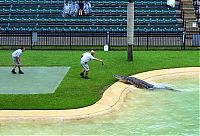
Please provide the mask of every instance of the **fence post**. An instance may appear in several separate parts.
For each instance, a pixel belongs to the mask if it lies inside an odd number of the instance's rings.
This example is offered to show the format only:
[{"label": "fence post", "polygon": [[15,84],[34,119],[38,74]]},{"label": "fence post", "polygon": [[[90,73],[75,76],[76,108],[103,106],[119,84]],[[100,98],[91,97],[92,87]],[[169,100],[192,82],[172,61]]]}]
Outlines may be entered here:
[{"label": "fence post", "polygon": [[139,34],[139,30],[138,32],[138,36],[137,34],[138,40],[138,48],[140,44],[140,40],[139,36],[140,38]]},{"label": "fence post", "polygon": [[33,31],[31,34],[31,49],[32,51],[33,43]]},{"label": "fence post", "polygon": [[147,50],[148,52],[149,44],[149,33],[147,31]]},{"label": "fence post", "polygon": [[185,45],[186,37],[186,33],[187,32],[183,31],[182,40],[181,49],[182,51],[182,49],[185,50]]},{"label": "fence post", "polygon": [[109,31],[107,31],[106,36],[106,46],[107,44],[110,51],[110,35]]},{"label": "fence post", "polygon": [[45,44],[47,47],[48,39],[48,33],[46,29],[45,34]]},{"label": "fence post", "polygon": [[[94,44],[94,31],[92,31],[92,47]],[[95,31],[96,33],[96,30]]]},{"label": "fence post", "polygon": [[72,40],[71,38],[72,38],[71,28],[70,30],[70,49],[71,51],[71,47],[72,43],[71,44]]},{"label": "fence post", "polygon": [[32,32],[30,30],[30,41],[31,51],[32,49]]}]

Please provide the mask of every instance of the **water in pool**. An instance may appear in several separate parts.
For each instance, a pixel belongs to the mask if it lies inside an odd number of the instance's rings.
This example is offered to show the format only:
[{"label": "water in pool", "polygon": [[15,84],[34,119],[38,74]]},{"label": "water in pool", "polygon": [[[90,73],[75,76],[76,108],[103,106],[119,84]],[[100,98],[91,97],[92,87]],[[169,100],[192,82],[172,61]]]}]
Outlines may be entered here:
[{"label": "water in pool", "polygon": [[77,120],[71,120],[71,121],[59,119],[47,120],[40,121],[34,120],[36,121],[19,120],[19,119],[7,121],[0,121],[0,135],[8,134],[9,135],[24,135],[22,134],[31,135],[89,135],[156,135],[199,135],[199,75],[190,73],[189,75],[185,74],[179,75],[175,77],[167,76],[157,77],[154,79],[146,79],[152,82],[150,83],[166,84],[177,89],[182,91],[180,92],[175,92],[164,90],[154,91],[150,91],[139,89],[135,90],[130,87],[130,92],[125,100],[125,101],[120,110],[103,116],[89,119]]}]

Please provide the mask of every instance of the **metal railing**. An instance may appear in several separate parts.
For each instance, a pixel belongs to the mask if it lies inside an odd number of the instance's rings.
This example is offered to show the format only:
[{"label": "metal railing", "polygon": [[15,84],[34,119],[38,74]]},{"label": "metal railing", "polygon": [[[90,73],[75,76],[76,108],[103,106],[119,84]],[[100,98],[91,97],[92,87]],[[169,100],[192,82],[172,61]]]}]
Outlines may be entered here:
[{"label": "metal railing", "polygon": [[[33,32],[0,32],[0,49],[12,47],[12,48],[20,46],[25,46],[31,49],[41,49],[45,48],[50,49],[67,49],[71,50],[76,49],[99,48],[103,48],[102,47],[107,44],[112,49],[119,47],[127,47],[127,35],[126,31],[109,31],[111,32],[101,31],[61,31],[51,32],[47,31],[45,32],[37,32],[36,42],[33,42]],[[179,31],[181,32],[140,32],[138,31],[134,33],[134,48],[139,49],[148,50],[152,48],[157,49],[163,48],[164,49],[187,49],[187,47],[192,47],[192,39],[185,39],[186,33]],[[191,32],[191,36],[194,34]],[[197,33],[200,34],[200,32]],[[189,35],[189,33],[186,34]]]}]

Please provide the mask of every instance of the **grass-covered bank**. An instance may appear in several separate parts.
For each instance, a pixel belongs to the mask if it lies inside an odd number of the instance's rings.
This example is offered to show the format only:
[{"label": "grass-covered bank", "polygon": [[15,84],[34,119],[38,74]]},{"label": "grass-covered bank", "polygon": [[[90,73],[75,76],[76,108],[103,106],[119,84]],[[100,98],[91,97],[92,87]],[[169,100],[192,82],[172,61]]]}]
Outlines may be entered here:
[{"label": "grass-covered bank", "polygon": [[[0,109],[67,109],[78,108],[86,106],[93,104],[100,99],[104,91],[108,87],[116,81],[112,76],[113,74],[132,75],[138,73],[152,70],[168,68],[183,67],[200,66],[199,57],[199,51],[134,51],[134,62],[127,62],[127,55],[126,51],[115,51],[109,52],[97,51],[95,56],[99,58],[104,60],[105,65],[101,67],[101,63],[93,61],[89,63],[91,71],[90,70],[89,76],[91,79],[87,80],[80,78],[80,71],[82,70],[80,64],[80,57],[83,51],[34,51],[26,50],[21,59],[23,66],[71,66],[70,70],[54,94],[32,95],[0,95]],[[12,51],[2,50],[0,52],[0,66],[11,66],[12,62],[11,55]],[[7,77],[1,77],[1,74],[0,78],[5,78]],[[10,69],[7,70],[10,72]]]}]

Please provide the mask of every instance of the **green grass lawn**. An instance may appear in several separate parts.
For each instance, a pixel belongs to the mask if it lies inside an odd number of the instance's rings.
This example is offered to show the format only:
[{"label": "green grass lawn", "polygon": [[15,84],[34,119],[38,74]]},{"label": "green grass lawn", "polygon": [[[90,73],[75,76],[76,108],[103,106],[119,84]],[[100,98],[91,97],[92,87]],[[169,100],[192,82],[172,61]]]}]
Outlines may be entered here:
[{"label": "green grass lawn", "polygon": [[[71,67],[69,72],[61,83],[57,89],[54,94],[23,95],[0,95],[0,109],[71,109],[78,108],[94,104],[96,102],[101,98],[105,90],[117,80],[112,77],[113,74],[130,75],[142,72],[153,70],[169,68],[200,66],[199,57],[200,51],[134,51],[134,62],[127,62],[127,55],[126,51],[115,51],[109,52],[97,51],[95,55],[96,57],[104,60],[105,64],[103,67],[100,62],[92,61],[89,63],[91,71],[90,70],[89,77],[92,79],[86,80],[80,77],[80,73],[82,69],[80,65],[80,56],[85,51],[33,51],[27,50],[22,54],[21,61],[24,66],[67,66]],[[0,66],[11,66],[12,62],[11,56],[12,50],[0,50]]]}]

